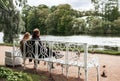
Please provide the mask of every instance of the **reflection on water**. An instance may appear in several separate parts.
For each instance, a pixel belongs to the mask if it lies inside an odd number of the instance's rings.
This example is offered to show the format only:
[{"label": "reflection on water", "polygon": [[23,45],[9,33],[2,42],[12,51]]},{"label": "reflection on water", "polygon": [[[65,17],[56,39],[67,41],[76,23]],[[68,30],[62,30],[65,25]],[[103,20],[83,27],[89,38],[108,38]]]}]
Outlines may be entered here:
[{"label": "reflection on water", "polygon": [[[56,41],[72,42],[89,43],[87,44],[94,45],[100,45],[115,46],[119,46],[120,48],[120,37],[107,37],[109,36],[105,37],[101,36],[102,37],[98,36],[94,36],[82,35],[66,36],[57,36],[45,35],[47,36],[43,35],[45,36],[41,36],[41,40]],[[3,33],[0,32],[0,43],[4,42],[3,41]],[[20,40],[22,37],[22,35],[20,35]]]}]

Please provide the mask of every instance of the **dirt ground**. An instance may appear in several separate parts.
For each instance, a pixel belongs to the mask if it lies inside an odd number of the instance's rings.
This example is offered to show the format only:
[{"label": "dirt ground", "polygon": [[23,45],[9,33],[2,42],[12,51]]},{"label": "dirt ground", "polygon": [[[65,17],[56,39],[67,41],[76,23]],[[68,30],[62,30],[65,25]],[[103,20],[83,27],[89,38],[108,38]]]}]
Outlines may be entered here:
[{"label": "dirt ground", "polygon": [[[95,55],[99,57],[100,69],[100,81],[120,81],[120,56],[107,55],[103,54],[97,54]],[[84,81],[84,71],[85,70],[81,69],[80,78],[78,78],[78,68],[76,67],[71,66],[69,69],[69,71],[68,75],[69,73],[68,77],[69,75],[68,79],[66,78],[65,69],[63,70],[64,72],[62,75],[62,70],[60,69],[62,69],[60,65],[54,64],[55,68],[51,70],[53,71],[50,71],[53,73],[51,74],[52,78],[54,79],[49,81]],[[1,57],[0,61],[0,65],[4,66],[5,64],[5,51],[8,51],[6,50],[11,51],[12,49],[12,48],[8,46],[0,46],[0,57]],[[88,81],[97,81],[96,78],[96,69],[94,68],[90,68],[89,70],[88,79],[89,77]],[[47,68],[47,64],[46,66],[44,62],[43,62],[41,63],[40,63],[38,72],[42,74],[46,74],[45,73],[48,75],[49,74]],[[31,69],[32,72],[33,70],[33,63],[31,63],[25,66],[28,67],[25,69]],[[101,76],[103,73],[104,70],[105,72],[106,77],[103,77]],[[19,69],[18,67],[15,69]],[[105,66],[105,68],[102,67]],[[22,66],[21,68],[23,69]]]}]

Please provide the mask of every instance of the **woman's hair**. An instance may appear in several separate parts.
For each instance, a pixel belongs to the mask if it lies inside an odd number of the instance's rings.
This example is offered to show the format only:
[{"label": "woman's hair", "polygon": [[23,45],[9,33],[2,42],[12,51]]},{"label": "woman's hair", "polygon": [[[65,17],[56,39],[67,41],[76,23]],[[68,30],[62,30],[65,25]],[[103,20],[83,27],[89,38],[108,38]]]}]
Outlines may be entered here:
[{"label": "woman's hair", "polygon": [[30,39],[30,33],[28,32],[26,32],[23,37],[23,39]]},{"label": "woman's hair", "polygon": [[40,36],[40,30],[37,28],[36,27],[33,31],[33,33],[32,37],[35,38],[39,38]]},{"label": "woman's hair", "polygon": [[24,43],[22,42],[27,41],[30,39],[30,33],[28,32],[26,32],[23,37],[23,38],[20,42],[20,49],[22,53],[23,51],[23,45]]}]

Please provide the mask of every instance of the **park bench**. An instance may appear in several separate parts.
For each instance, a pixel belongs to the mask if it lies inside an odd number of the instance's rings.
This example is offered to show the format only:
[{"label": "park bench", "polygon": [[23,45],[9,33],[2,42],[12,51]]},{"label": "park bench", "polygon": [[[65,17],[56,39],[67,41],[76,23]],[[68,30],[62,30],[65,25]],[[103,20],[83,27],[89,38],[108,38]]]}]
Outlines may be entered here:
[{"label": "park bench", "polygon": [[[97,81],[100,81],[99,72],[99,62],[98,58],[94,55],[90,55],[90,57],[88,51],[89,45],[86,43],[76,43],[70,42],[54,41],[42,41],[41,45],[39,42],[40,41],[36,41],[30,40],[32,41],[28,41],[24,42],[23,49],[24,49],[22,55],[23,60],[24,68],[26,67],[26,62],[25,64],[26,59],[33,59],[35,62],[35,67],[36,69],[40,68],[37,66],[39,66],[38,61],[43,61],[47,62],[48,66],[48,70],[51,74],[52,64],[57,63],[55,64],[59,64],[63,67],[61,68],[62,70],[62,74],[66,74],[66,77],[68,77],[69,72],[69,68],[72,66],[76,66],[78,69],[78,78],[80,75],[80,71],[81,69],[79,68],[83,68],[85,75],[85,81],[88,81],[88,72],[89,68],[95,67],[97,72]],[[50,51],[49,50],[49,54],[47,54],[47,50],[46,47],[48,47]],[[56,53],[56,56],[53,56],[53,52]],[[14,47],[14,52],[15,53],[15,49]],[[20,53],[21,52],[16,52],[16,53]],[[20,56],[19,54],[16,55]]]}]

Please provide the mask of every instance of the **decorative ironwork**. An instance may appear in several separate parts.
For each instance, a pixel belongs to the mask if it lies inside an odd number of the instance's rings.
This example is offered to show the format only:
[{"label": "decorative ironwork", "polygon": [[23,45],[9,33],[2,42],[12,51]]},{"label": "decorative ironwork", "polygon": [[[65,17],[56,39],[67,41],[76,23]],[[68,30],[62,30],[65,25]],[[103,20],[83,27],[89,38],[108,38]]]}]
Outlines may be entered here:
[{"label": "decorative ironwork", "polygon": [[[80,73],[80,68],[83,68],[85,72],[85,81],[88,81],[88,68],[92,67],[96,67],[97,69],[97,78],[98,78],[97,80],[99,81],[99,62],[97,57],[94,57],[94,55],[89,57],[88,51],[88,47],[89,47],[87,43],[80,43],[64,42],[48,41],[37,41],[29,40],[31,41],[26,41],[24,44],[24,50],[23,54],[24,62],[24,68],[25,66],[25,59],[29,59],[30,58],[35,60],[36,61],[43,61],[48,62],[49,73],[50,72],[51,74],[51,71],[53,63],[55,63],[62,66],[62,72],[64,75],[63,71],[65,67],[66,71],[66,76],[68,77],[69,72],[69,68],[70,66],[74,66],[78,67],[78,77]],[[37,62],[35,62],[36,63],[35,65],[37,70]]]}]

